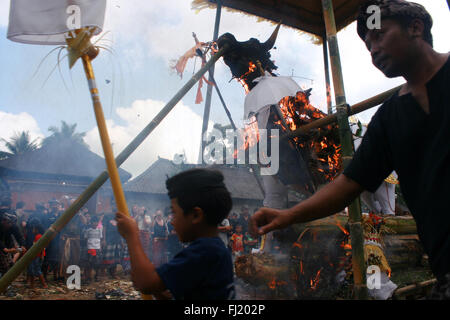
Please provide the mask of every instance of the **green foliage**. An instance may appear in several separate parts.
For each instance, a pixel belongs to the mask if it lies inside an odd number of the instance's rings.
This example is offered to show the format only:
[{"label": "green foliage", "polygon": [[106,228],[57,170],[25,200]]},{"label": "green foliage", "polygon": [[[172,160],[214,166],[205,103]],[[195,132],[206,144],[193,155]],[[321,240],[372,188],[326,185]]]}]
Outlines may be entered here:
[{"label": "green foliage", "polygon": [[5,144],[7,151],[0,151],[0,158],[1,160],[9,158],[14,156],[23,154],[29,151],[37,150],[39,147],[38,139],[32,140],[28,131],[21,131],[23,132],[16,133],[11,137],[9,141],[5,140],[6,139],[1,139]]},{"label": "green foliage", "polygon": [[52,134],[44,139],[42,145],[44,146],[49,144],[58,143],[77,143],[84,146],[88,149],[88,145],[84,142],[84,138],[86,134],[85,132],[79,133],[75,132],[77,124],[69,124],[64,121],[61,121],[61,127],[52,126],[48,128],[48,131],[52,132]]}]

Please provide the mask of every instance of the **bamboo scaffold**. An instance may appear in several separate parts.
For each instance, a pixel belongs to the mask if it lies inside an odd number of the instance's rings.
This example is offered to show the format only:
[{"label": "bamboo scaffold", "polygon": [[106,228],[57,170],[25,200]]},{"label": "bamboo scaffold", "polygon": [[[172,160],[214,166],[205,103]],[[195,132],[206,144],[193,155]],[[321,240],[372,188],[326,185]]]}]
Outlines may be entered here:
[{"label": "bamboo scaffold", "polygon": [[[332,0],[322,0],[323,13],[327,37],[334,88],[336,104],[336,113],[339,130],[342,154],[342,166],[346,167],[352,158],[354,149],[352,138],[352,134],[348,120],[348,111],[344,88],[344,84],[340,60],[336,26]],[[353,272],[354,294],[354,299],[368,299],[368,294],[366,282],[366,270],[364,254],[364,240],[362,222],[362,217],[360,200],[358,196],[348,207],[348,211],[352,251],[352,266]]]}]

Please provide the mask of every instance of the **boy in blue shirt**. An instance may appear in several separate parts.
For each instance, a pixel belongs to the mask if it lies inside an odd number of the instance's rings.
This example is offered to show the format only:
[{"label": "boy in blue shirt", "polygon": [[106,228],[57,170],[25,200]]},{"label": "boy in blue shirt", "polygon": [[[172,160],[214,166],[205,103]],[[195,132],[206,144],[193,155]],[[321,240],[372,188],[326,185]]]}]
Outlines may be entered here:
[{"label": "boy in blue shirt", "polygon": [[153,264],[145,254],[139,239],[138,227],[135,220],[119,212],[116,215],[119,233],[126,239],[131,260],[131,272],[133,283],[138,290],[145,294],[152,294],[157,298],[169,298],[189,300],[200,300],[211,299],[218,300],[233,299],[235,294],[233,279],[233,267],[230,253],[218,235],[218,225],[230,212],[232,205],[231,197],[223,181],[223,176],[220,171],[204,169],[192,169],[181,173],[167,180],[166,185],[171,202],[171,208],[174,216],[171,222],[181,242],[190,243],[187,247],[180,252],[169,262],[157,268]]}]

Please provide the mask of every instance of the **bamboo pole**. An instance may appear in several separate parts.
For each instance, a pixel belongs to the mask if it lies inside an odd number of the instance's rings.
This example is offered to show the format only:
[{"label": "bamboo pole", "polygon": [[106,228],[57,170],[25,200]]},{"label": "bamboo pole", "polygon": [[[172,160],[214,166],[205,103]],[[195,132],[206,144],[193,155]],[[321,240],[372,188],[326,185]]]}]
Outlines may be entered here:
[{"label": "bamboo pole", "polygon": [[417,293],[417,291],[422,291],[429,288],[437,283],[437,279],[433,279],[425,281],[418,283],[417,283],[400,288],[393,292],[393,299],[398,300],[405,296]]},{"label": "bamboo pole", "polygon": [[326,92],[327,110],[329,115],[333,114],[332,113],[331,91],[330,79],[329,72],[329,65],[328,50],[327,46],[328,46],[326,35],[326,34],[322,37],[323,41],[323,45],[322,43],[323,49],[324,64],[325,80],[326,88]]},{"label": "bamboo pole", "polygon": [[[65,226],[75,215],[79,210],[95,193],[108,179],[108,172],[105,170],[93,181],[64,213],[48,228],[44,234],[14,265],[0,280],[0,292],[5,291],[9,284],[13,282],[17,277],[31,262],[50,242]],[[153,119],[128,145],[117,157],[115,161],[118,167],[128,158],[147,137],[160,123],[182,98],[209,69],[221,57],[225,54],[228,49],[228,45],[224,45],[207,63],[207,64],[198,71],[175,95]]]},{"label": "bamboo pole", "polygon": [[[382,103],[391,96],[403,86],[401,85],[391,89],[379,94],[375,96],[360,102],[350,107],[348,112],[347,117],[365,111],[378,105]],[[307,134],[310,130],[315,129],[329,125],[337,122],[338,114],[332,114],[302,126],[294,131],[284,134],[280,137],[281,139],[285,138],[289,138],[296,137]]]},{"label": "bamboo pole", "polygon": [[94,110],[102,146],[105,157],[106,164],[114,195],[118,211],[122,212],[129,216],[129,212],[121,183],[110,140],[99,96],[99,91],[96,85],[94,73],[90,57],[87,55],[83,55],[82,60],[93,104]]},{"label": "bamboo pole", "polygon": [[[342,160],[344,168],[351,160],[354,148],[353,146],[352,135],[349,125],[343,78],[340,60],[339,51],[333,5],[331,0],[322,0],[322,5],[327,37],[329,45],[330,59],[337,110],[337,119],[339,126],[339,132],[342,150]],[[348,206],[352,251],[352,261],[354,288],[354,299],[368,299],[368,295],[366,281],[366,269],[364,255],[364,242],[360,201],[359,196]]]},{"label": "bamboo pole", "polygon": [[[212,87],[208,82],[205,103],[205,107],[204,111],[202,127],[201,146],[201,151],[200,158],[202,164],[203,162],[204,151],[206,144],[204,140],[205,133],[207,132],[211,106],[212,92]],[[215,22],[214,30],[213,35],[213,41],[217,40],[218,36],[220,21],[222,5],[222,0],[217,0],[217,4]],[[214,67],[213,65],[209,71],[209,82],[211,83],[214,76]]]}]

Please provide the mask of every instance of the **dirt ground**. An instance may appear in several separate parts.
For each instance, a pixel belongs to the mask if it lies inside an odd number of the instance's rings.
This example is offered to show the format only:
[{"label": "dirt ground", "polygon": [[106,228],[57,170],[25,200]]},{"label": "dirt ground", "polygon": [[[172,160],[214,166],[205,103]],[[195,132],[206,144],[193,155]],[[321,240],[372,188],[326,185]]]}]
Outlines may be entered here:
[{"label": "dirt ground", "polygon": [[120,275],[117,280],[109,277],[100,277],[98,281],[93,281],[88,284],[81,283],[81,287],[79,290],[75,289],[68,289],[66,285],[65,281],[52,281],[53,276],[49,276],[48,286],[47,290],[35,281],[35,288],[31,289],[26,282],[25,276],[21,275],[13,282],[8,290],[0,296],[0,300],[141,300],[141,296],[139,292],[135,290],[129,276]]}]

